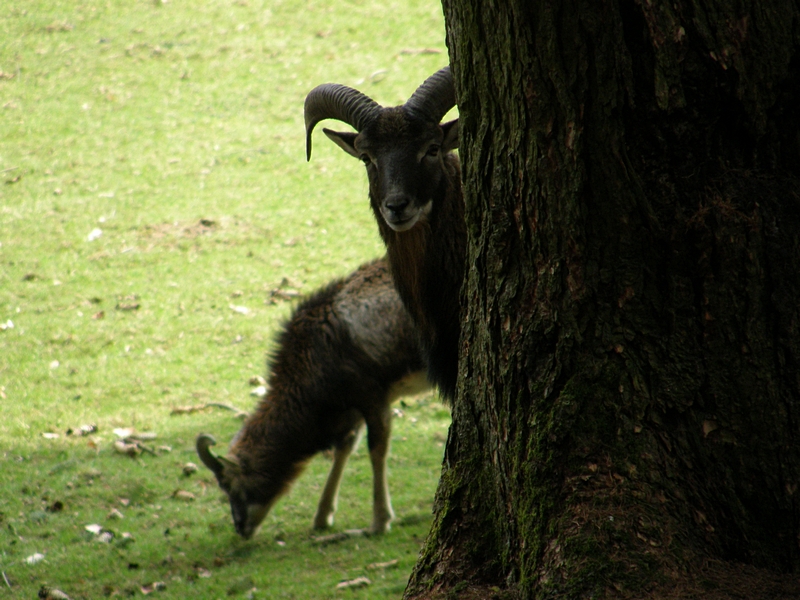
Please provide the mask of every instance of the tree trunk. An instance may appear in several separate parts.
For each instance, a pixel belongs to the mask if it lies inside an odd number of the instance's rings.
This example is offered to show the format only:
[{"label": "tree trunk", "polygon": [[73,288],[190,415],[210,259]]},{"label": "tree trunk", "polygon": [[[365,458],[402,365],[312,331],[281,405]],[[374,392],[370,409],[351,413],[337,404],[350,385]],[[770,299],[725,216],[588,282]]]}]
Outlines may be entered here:
[{"label": "tree trunk", "polygon": [[449,49],[459,98],[461,146],[469,244],[463,299],[459,389],[436,502],[434,525],[406,591],[406,598],[800,597],[800,282],[800,4],[795,0],[550,0],[443,0]]}]

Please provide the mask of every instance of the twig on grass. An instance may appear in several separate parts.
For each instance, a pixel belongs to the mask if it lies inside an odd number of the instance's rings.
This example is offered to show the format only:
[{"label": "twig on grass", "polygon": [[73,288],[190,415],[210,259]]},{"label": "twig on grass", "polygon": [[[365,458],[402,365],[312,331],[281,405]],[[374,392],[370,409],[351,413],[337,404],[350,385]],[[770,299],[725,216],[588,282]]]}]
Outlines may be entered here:
[{"label": "twig on grass", "polygon": [[358,537],[368,535],[364,529],[350,529],[339,533],[313,537],[314,544],[325,545],[338,542],[355,537]]},{"label": "twig on grass", "polygon": [[244,418],[249,414],[234,406],[218,402],[210,402],[208,403],[190,406],[182,406],[173,408],[170,414],[173,415],[189,414],[211,408],[216,407],[234,412],[236,418]]}]

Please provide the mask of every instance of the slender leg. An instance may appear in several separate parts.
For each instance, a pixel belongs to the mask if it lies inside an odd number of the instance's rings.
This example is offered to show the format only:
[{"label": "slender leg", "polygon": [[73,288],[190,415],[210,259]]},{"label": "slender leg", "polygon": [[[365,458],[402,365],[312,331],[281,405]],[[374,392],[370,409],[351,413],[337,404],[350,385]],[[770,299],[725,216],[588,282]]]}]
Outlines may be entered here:
[{"label": "slender leg", "polygon": [[363,432],[363,423],[346,437],[341,444],[335,447],[333,463],[326,482],[314,519],[313,525],[315,529],[324,529],[333,525],[338,502],[339,489],[344,469],[350,455],[357,444]]},{"label": "slender leg", "polygon": [[381,534],[389,531],[391,520],[395,517],[391,504],[387,476],[387,459],[390,445],[391,423],[391,415],[390,406],[388,402],[382,409],[380,414],[368,420],[368,442],[373,473],[373,517],[371,525],[368,531],[371,534]]}]

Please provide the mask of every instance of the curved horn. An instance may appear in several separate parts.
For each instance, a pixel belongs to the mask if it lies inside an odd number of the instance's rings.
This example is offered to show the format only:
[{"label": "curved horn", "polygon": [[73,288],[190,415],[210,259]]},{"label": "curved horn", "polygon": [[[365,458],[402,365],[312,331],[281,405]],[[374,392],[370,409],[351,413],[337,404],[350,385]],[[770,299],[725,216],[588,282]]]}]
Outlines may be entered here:
[{"label": "curved horn", "polygon": [[338,84],[322,84],[313,89],[306,97],[304,108],[306,133],[307,160],[310,160],[311,150],[311,135],[314,127],[319,121],[329,118],[340,120],[350,125],[358,131],[362,130],[374,117],[381,108],[379,104],[364,94],[352,88]]},{"label": "curved horn", "polygon": [[201,433],[197,436],[196,443],[196,450],[202,462],[216,475],[218,475],[224,471],[224,466],[220,460],[210,452],[209,447],[216,444],[214,437],[208,434]]},{"label": "curved horn", "polygon": [[456,105],[455,90],[452,74],[449,65],[434,73],[421,84],[405,104],[406,108],[431,120],[438,124],[447,112]]}]

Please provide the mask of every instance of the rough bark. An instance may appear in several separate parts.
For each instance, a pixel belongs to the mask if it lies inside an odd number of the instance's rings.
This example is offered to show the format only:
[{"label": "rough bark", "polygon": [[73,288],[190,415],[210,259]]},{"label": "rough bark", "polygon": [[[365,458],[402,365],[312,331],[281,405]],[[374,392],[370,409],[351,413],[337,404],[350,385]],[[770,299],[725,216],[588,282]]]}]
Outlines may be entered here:
[{"label": "rough bark", "polygon": [[800,307],[800,5],[797,1],[651,0],[443,0],[451,60],[457,85],[469,247],[463,297],[459,390],[436,502],[434,526],[407,588],[407,598],[439,598],[731,597],[736,589],[755,586],[748,597],[800,598]]}]

